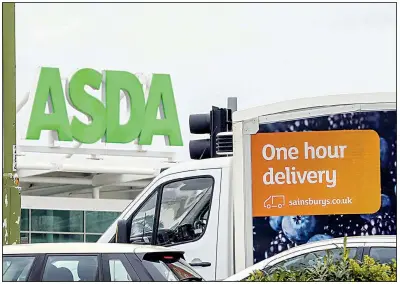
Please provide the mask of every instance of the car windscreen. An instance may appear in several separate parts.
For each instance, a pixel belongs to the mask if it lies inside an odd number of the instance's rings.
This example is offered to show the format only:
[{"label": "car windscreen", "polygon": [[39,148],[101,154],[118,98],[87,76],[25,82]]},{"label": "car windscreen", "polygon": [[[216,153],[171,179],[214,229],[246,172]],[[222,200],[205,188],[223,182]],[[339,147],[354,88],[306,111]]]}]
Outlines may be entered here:
[{"label": "car windscreen", "polygon": [[27,281],[28,276],[35,258],[34,256],[3,256],[2,273],[3,281],[20,281],[24,282]]},{"label": "car windscreen", "polygon": [[142,257],[140,257],[144,266],[149,273],[155,281],[203,281],[202,277],[188,265],[186,261],[180,256],[175,254],[155,253],[147,254]]}]

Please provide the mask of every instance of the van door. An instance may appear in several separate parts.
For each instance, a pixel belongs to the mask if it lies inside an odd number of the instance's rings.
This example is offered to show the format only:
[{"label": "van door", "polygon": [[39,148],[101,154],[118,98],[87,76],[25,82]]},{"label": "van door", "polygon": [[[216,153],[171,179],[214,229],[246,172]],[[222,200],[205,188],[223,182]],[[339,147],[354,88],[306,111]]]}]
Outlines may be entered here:
[{"label": "van door", "polygon": [[148,195],[146,199],[129,219],[131,226],[130,242],[135,243],[144,243],[170,247],[184,251],[186,260],[205,280],[214,280],[216,275],[216,269],[217,247],[221,182],[221,169],[206,169],[200,170],[183,172],[163,177],[155,185],[155,190]]}]

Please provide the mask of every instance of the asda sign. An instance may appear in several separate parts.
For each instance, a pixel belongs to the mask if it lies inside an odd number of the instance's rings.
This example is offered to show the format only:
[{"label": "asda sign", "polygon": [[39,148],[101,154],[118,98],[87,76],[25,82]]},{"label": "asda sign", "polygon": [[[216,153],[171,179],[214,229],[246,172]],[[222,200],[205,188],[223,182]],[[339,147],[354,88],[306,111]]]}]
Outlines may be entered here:
[{"label": "asda sign", "polygon": [[[43,129],[57,132],[59,141],[76,141],[87,144],[95,143],[100,140],[109,143],[129,143],[136,139],[140,145],[151,145],[154,134],[168,137],[169,146],[182,146],[183,144],[170,76],[163,74],[153,74],[147,102],[146,101],[141,83],[135,75],[124,71],[106,71],[102,73],[90,68],[81,69],[72,76],[67,87],[63,90],[59,68],[42,67],[40,73],[27,132],[26,139],[38,140]],[[130,113],[129,119],[125,124],[120,124],[120,94],[121,90],[129,97]],[[65,97],[73,108],[89,117],[89,123],[82,122],[75,116],[69,122]],[[102,101],[89,94],[85,90],[85,86],[102,91]],[[159,108],[163,119],[157,119],[157,114]],[[50,113],[45,112],[47,101],[49,105]]]}]

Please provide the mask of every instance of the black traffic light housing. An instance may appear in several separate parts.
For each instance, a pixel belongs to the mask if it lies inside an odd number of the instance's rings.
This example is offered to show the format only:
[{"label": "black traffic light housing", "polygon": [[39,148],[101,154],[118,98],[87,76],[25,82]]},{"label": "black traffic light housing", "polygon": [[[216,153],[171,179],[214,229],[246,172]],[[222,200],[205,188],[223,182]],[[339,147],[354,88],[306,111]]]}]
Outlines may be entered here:
[{"label": "black traffic light housing", "polygon": [[232,110],[225,108],[220,108],[213,106],[209,114],[196,114],[190,115],[189,120],[190,133],[195,134],[209,134],[210,138],[205,139],[191,140],[189,143],[190,158],[194,159],[205,159],[217,157],[216,152],[216,138],[218,133],[232,131]]}]

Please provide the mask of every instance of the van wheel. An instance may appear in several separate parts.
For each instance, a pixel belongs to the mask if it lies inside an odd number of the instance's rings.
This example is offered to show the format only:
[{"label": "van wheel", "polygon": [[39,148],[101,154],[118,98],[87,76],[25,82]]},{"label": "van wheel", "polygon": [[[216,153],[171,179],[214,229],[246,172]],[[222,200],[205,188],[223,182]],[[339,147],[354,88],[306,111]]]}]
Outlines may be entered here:
[{"label": "van wheel", "polygon": [[271,207],[271,205],[269,204],[265,207],[268,209],[272,208]]}]

